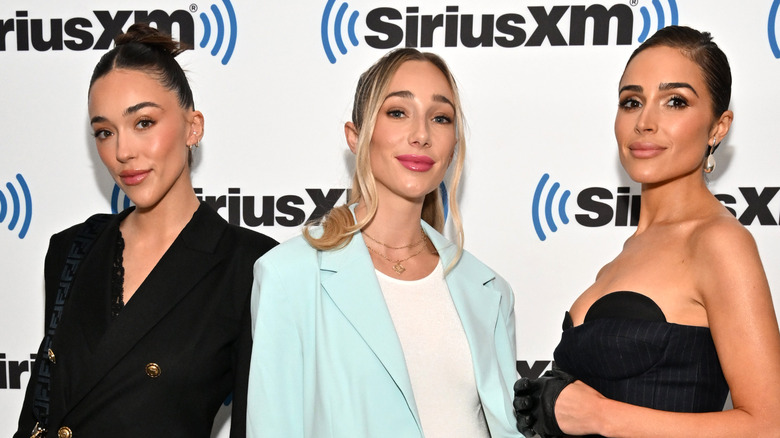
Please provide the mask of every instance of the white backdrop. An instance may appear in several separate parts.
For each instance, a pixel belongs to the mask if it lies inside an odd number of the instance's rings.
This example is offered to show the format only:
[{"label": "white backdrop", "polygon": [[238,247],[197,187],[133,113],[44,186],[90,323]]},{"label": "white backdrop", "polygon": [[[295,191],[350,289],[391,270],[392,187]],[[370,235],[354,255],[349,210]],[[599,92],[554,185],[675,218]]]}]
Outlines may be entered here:
[{"label": "white backdrop", "polygon": [[[757,240],[777,303],[780,292],[780,247],[776,244],[780,214],[778,166],[777,113],[772,103],[780,100],[776,12],[780,0],[741,2],[718,0],[626,0],[577,3],[547,0],[453,1],[308,0],[295,2],[123,0],[75,2],[9,0],[0,4],[0,281],[0,436],[12,433],[29,376],[30,354],[36,351],[43,332],[42,263],[50,235],[95,213],[121,209],[124,195],[112,203],[113,183],[98,160],[89,130],[85,96],[92,68],[105,50],[101,45],[114,29],[125,29],[138,17],[174,17],[173,35],[192,38],[196,48],[180,57],[194,88],[196,105],[206,116],[206,135],[197,154],[193,180],[203,195],[225,206],[218,209],[224,217],[282,240],[296,235],[318,199],[324,208],[346,198],[336,190],[349,187],[351,158],[343,138],[343,123],[348,120],[357,76],[389,48],[407,44],[438,53],[448,61],[459,82],[469,127],[467,165],[462,201],[467,249],[507,278],[517,294],[518,366],[524,374],[537,374],[547,366],[559,337],[564,309],[592,282],[598,269],[618,253],[625,238],[632,234],[630,207],[640,189],[619,168],[612,128],[617,101],[617,84],[627,58],[645,34],[675,22],[710,31],[730,58],[734,79],[733,98],[734,126],[717,154],[718,166],[709,185],[747,226]],[[583,12],[616,15],[611,21],[578,18]],[[532,208],[538,190],[539,209]]]}]

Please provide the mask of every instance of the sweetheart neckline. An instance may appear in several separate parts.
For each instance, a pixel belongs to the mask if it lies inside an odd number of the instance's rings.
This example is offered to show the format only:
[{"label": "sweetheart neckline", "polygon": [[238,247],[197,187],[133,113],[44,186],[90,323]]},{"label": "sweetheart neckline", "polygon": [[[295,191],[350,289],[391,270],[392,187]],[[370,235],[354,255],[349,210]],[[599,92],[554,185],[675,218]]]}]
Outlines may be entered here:
[{"label": "sweetheart neckline", "polygon": [[[672,322],[650,321],[644,321],[647,322],[652,322],[685,328],[696,329],[704,329],[709,331],[711,329],[707,326],[701,326],[682,324]],[[600,318],[589,322],[586,324],[594,324],[604,320],[613,319],[632,319],[630,318]],[[572,326],[568,328],[564,328],[564,332],[565,331],[581,328],[587,323],[583,323],[575,326]],[[568,315],[569,311],[565,311],[566,315]]]},{"label": "sweetheart neckline", "polygon": [[[634,319],[658,322],[685,327],[704,328],[709,330],[709,326],[703,326],[680,324],[667,321],[666,317],[663,311],[651,297],[634,291],[621,290],[608,293],[595,300],[587,310],[582,323],[574,326],[569,312],[566,310],[563,325],[563,330],[579,327],[587,323],[591,323],[600,319],[618,318],[625,319]],[[591,311],[595,308],[598,309],[607,301],[611,300],[614,302],[616,297],[618,298],[631,297],[628,299],[633,300],[634,309],[644,313],[633,317],[623,316],[611,316],[607,317],[603,316],[591,315]],[[647,306],[643,309],[638,309],[636,305]],[[624,300],[621,304],[625,304]]]}]

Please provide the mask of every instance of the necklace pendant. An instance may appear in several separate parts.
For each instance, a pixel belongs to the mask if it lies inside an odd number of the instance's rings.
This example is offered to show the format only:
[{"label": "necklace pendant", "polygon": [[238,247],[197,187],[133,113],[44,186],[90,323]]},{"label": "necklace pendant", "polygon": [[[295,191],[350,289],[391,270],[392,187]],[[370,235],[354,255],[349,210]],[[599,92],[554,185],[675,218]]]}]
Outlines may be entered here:
[{"label": "necklace pendant", "polygon": [[404,272],[405,272],[406,268],[403,267],[400,263],[400,262],[393,265],[393,269],[396,273],[400,275],[401,274]]}]

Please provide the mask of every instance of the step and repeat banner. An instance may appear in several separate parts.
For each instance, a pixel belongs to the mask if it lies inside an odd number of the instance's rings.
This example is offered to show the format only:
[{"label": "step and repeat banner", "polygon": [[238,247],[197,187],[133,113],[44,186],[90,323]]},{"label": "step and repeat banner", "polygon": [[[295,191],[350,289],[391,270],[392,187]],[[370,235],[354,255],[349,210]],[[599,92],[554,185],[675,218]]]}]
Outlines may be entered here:
[{"label": "step and repeat banner", "polygon": [[[51,0],[7,0],[0,5],[0,436],[12,434],[35,352],[43,333],[43,261],[50,235],[99,212],[117,212],[128,206],[130,201],[117,189],[97,157],[87,115],[87,88],[92,69],[117,34],[137,21],[151,21],[195,48],[178,57],[190,79],[197,107],[205,116],[205,137],[196,153],[192,175],[198,195],[229,221],[284,240],[298,234],[304,221],[346,201],[353,161],[343,136],[358,75],[389,49],[408,45],[444,56],[459,82],[468,126],[468,151],[462,196],[467,249],[503,275],[512,285],[517,297],[518,370],[524,375],[537,375],[549,366],[565,310],[594,279],[598,270],[618,253],[637,222],[640,190],[620,168],[613,133],[619,79],[629,54],[652,33],[665,25],[682,24],[709,31],[730,59],[734,78],[732,105],[736,120],[717,154],[718,167],[710,177],[710,189],[755,236],[778,305],[780,301],[778,225],[780,218],[780,143],[777,132],[780,67],[778,0],[735,2],[723,0],[498,0],[487,2],[464,0],[316,0],[277,2],[234,0],[157,0],[62,2]],[[227,407],[216,424],[214,436],[226,436]]]}]

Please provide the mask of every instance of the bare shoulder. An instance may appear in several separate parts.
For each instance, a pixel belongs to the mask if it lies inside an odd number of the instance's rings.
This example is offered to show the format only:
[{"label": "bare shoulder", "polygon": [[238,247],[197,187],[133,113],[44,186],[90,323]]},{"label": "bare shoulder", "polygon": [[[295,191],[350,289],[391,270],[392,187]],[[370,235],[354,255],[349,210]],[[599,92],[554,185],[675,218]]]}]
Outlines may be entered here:
[{"label": "bare shoulder", "polygon": [[755,241],[750,232],[734,217],[728,212],[703,219],[692,229],[690,237],[690,249],[695,258],[702,258],[709,262],[711,258],[719,258],[725,256],[731,259],[740,254],[747,255],[754,252],[757,257],[757,249]]},{"label": "bare shoulder", "polygon": [[748,230],[731,215],[720,215],[705,220],[691,232],[689,250],[700,291],[706,303],[711,305],[718,302],[728,305],[736,305],[736,301],[743,300],[751,301],[757,299],[764,301],[769,295],[769,287],[755,240]]},{"label": "bare shoulder", "polygon": [[616,261],[612,260],[604,265],[600,268],[596,275],[595,280],[598,280],[610,270]]}]

